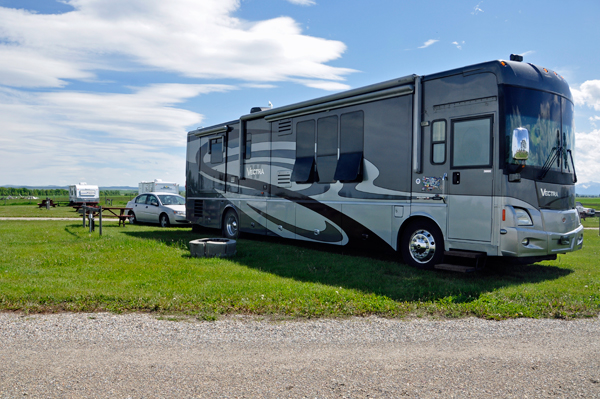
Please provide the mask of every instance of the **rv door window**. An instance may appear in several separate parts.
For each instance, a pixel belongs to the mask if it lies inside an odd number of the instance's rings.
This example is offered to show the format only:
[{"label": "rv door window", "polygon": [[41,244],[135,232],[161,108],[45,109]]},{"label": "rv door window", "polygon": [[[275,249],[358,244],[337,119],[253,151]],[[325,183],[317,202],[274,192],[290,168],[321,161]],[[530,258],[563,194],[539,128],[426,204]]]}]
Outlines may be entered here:
[{"label": "rv door window", "polygon": [[337,164],[338,140],[337,130],[338,126],[338,116],[330,116],[328,117],[318,119],[317,124],[317,169],[318,181],[321,183],[330,183],[334,181],[334,177]]},{"label": "rv door window", "polygon": [[446,120],[440,121],[434,121],[432,125],[432,136],[431,141],[432,145],[431,156],[431,162],[434,164],[441,164],[445,163],[446,159]]},{"label": "rv door window", "polygon": [[306,121],[298,122],[296,125],[296,159],[292,173],[291,180],[298,183],[312,183],[314,180],[314,172],[315,142],[315,120],[308,120]]},{"label": "rv door window", "polygon": [[340,120],[340,157],[337,163],[334,179],[344,182],[352,182],[362,180],[362,169],[364,138],[364,111],[357,111],[349,113],[342,114]]},{"label": "rv door window", "polygon": [[463,167],[480,167],[491,166],[491,147],[492,117],[484,117],[486,118],[452,121],[452,168]]}]

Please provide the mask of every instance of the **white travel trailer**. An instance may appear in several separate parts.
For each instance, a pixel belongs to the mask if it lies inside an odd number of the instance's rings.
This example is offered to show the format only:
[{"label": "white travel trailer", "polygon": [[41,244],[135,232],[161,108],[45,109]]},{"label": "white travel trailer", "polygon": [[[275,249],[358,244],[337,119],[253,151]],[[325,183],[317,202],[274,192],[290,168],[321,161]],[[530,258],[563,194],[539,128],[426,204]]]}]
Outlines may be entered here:
[{"label": "white travel trailer", "polygon": [[164,182],[160,179],[155,179],[154,181],[144,182],[140,182],[139,185],[138,194],[141,194],[149,192],[161,192],[165,193],[168,192],[173,193],[179,195],[179,184],[170,182]]},{"label": "white travel trailer", "polygon": [[418,268],[443,268],[444,259],[502,257],[529,262],[548,259],[582,248],[583,230],[575,206],[575,182],[573,100],[568,84],[558,73],[523,61],[521,56],[511,56],[510,61],[492,61],[425,76],[412,75],[279,108],[256,108],[236,120],[188,132],[186,177],[187,219],[195,225],[222,229],[224,237],[235,238],[241,233],[251,233],[346,246],[382,244],[401,253],[405,262]]},{"label": "white travel trailer", "polygon": [[80,182],[80,183],[69,186],[69,197],[70,205],[77,205],[84,204],[93,205],[99,203],[99,187],[96,185],[89,185],[85,182]]}]

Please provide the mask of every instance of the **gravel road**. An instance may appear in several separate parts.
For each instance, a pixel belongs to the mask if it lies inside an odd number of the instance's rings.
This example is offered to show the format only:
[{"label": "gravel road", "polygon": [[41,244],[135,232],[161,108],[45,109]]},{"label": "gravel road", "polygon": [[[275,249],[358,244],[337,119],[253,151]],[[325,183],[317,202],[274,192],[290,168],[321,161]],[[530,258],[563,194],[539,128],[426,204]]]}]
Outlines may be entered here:
[{"label": "gravel road", "polygon": [[314,398],[473,398],[600,397],[600,319],[567,321],[518,319],[498,322],[473,319],[442,321],[420,320],[392,320],[373,317],[338,320],[281,321],[242,317],[227,317],[215,322],[198,321],[191,318],[174,321],[147,314],[76,314],[24,315],[0,313],[0,398]]}]

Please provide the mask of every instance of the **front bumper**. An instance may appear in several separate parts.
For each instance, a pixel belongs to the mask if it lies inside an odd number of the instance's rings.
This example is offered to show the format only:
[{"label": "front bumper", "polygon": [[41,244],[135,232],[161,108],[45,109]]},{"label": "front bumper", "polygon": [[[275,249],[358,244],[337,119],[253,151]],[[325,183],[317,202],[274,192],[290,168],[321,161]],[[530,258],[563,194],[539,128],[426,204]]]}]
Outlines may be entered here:
[{"label": "front bumper", "polygon": [[552,255],[572,252],[581,249],[583,245],[583,226],[579,225],[576,229],[564,233],[548,232],[525,227],[520,227],[504,228],[501,237],[501,256],[523,257]]},{"label": "front bumper", "polygon": [[171,224],[188,224],[191,223],[187,220],[185,215],[170,215],[170,220]]}]

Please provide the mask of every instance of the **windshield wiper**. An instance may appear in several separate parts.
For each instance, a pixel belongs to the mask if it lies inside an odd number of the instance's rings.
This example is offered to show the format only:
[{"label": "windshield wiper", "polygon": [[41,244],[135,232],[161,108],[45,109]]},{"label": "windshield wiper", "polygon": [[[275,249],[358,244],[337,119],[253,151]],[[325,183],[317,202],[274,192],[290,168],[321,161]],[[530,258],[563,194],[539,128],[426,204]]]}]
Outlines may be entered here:
[{"label": "windshield wiper", "polygon": [[544,179],[544,178],[550,169],[557,158],[562,155],[563,151],[564,151],[562,146],[558,146],[560,147],[553,147],[547,159],[542,168],[542,170],[538,178],[540,180]]},{"label": "windshield wiper", "polygon": [[577,178],[575,168],[574,162],[571,150],[570,149],[566,151],[570,157],[573,168],[573,183],[575,183],[577,182]]}]

